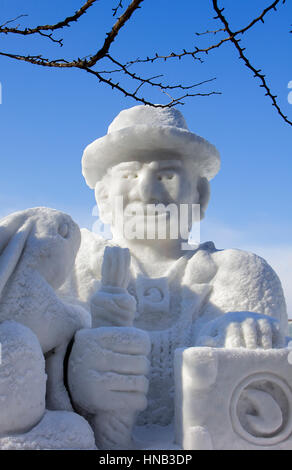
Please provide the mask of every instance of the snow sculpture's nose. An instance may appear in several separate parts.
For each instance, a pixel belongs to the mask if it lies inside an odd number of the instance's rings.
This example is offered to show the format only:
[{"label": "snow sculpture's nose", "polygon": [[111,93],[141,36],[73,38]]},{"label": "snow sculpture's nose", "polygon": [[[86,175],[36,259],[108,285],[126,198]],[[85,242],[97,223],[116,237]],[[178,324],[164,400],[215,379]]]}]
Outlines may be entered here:
[{"label": "snow sculpture's nose", "polygon": [[153,171],[149,169],[145,169],[141,174],[139,178],[138,185],[138,189],[140,200],[144,203],[148,204],[159,203],[161,196],[161,191],[158,184],[158,181]]}]

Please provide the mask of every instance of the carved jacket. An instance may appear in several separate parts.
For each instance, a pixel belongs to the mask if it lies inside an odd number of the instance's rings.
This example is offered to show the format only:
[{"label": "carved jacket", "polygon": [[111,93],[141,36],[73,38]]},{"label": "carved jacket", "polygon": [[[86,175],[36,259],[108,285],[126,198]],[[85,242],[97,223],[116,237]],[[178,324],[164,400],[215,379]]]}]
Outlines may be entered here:
[{"label": "carved jacket", "polygon": [[[171,420],[173,415],[173,397],[174,393],[173,372],[173,358],[175,349],[194,345],[202,327],[208,322],[228,312],[249,311],[274,317],[280,322],[282,333],[287,334],[288,324],[285,300],[280,280],[265,260],[254,254],[235,249],[225,250],[217,250],[212,242],[207,242],[200,245],[197,250],[187,252],[175,262],[165,277],[154,280],[144,275],[133,258],[131,268],[131,277],[127,291],[137,300],[137,313],[133,326],[148,331],[152,342],[150,384],[148,396],[148,407],[139,417],[139,424],[155,423],[167,425]],[[104,249],[110,242],[83,228],[81,245],[72,274],[60,291],[60,295],[69,302],[78,303],[90,311],[90,298],[100,288],[101,270]]]}]

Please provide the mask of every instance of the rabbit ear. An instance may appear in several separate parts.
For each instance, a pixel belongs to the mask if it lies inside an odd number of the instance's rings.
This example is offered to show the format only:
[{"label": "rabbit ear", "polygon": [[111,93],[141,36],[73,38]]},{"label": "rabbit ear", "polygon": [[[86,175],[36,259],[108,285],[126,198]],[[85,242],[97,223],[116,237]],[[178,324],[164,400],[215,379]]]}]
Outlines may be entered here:
[{"label": "rabbit ear", "polygon": [[0,255],[14,234],[19,230],[21,226],[23,226],[28,217],[25,210],[20,212],[13,213],[5,217],[0,220]]},{"label": "rabbit ear", "polygon": [[[15,225],[17,231],[11,236],[9,241],[9,231],[11,233],[11,225],[7,226],[5,231],[5,225],[0,231],[0,252],[2,247],[2,252],[0,255],[0,299],[3,290],[6,284],[14,270],[20,258],[24,248],[27,239],[31,231],[32,225],[32,221],[28,219],[25,223],[24,223],[18,228],[16,223]],[[23,217],[22,220],[23,223]]]}]

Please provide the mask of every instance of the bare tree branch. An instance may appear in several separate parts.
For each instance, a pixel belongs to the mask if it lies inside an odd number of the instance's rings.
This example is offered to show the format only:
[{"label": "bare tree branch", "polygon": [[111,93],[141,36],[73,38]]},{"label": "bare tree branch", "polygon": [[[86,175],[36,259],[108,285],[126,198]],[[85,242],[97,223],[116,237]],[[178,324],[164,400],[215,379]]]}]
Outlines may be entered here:
[{"label": "bare tree branch", "polygon": [[117,21],[110,32],[106,34],[106,38],[102,47],[95,55],[94,54],[88,62],[87,60],[87,67],[91,67],[96,64],[96,62],[105,56],[108,52],[111,46],[118,34],[120,30],[126,23],[130,19],[132,15],[140,6],[140,4],[145,0],[133,0],[121,17]]},{"label": "bare tree branch", "polygon": [[[202,58],[196,56],[203,53],[207,54],[211,51],[218,48],[223,44],[227,42],[231,41],[232,37],[235,37],[240,34],[243,34],[254,26],[257,22],[264,22],[264,18],[269,11],[275,10],[277,5],[282,1],[280,0],[275,0],[272,4],[263,10],[261,14],[245,27],[233,33],[227,37],[222,39],[217,43],[210,46],[206,48],[200,48],[196,47],[191,51],[184,50],[180,53],[171,52],[170,54],[166,55],[160,55],[156,53],[155,56],[149,57],[142,59],[137,59],[129,62],[128,64],[153,62],[159,60],[167,60],[173,58],[180,59],[186,56],[192,56],[196,60],[202,61]],[[212,31],[206,31],[202,33],[194,33],[198,36],[205,34],[211,33],[215,34],[226,31],[226,27]],[[282,0],[284,4],[286,2]]]},{"label": "bare tree branch", "polygon": [[[193,88],[216,80],[216,78],[209,79],[202,81],[198,83],[187,86],[179,85],[164,85],[161,83],[151,81],[155,78],[161,77],[164,75],[158,75],[154,77],[147,79],[137,75],[135,72],[131,72],[128,70],[128,66],[124,65],[109,55],[106,56],[116,65],[121,68],[114,70],[117,72],[123,72],[127,75],[134,80],[138,80],[144,84],[148,84],[155,87],[159,87],[160,89],[167,90],[181,89],[182,90],[188,90]],[[222,94],[217,92],[213,94]]]},{"label": "bare tree branch", "polygon": [[[0,56],[2,56],[40,66],[59,68],[76,68],[87,72],[96,77],[99,81],[117,90],[139,102],[155,106],[168,107],[183,103],[183,99],[194,96],[208,96],[221,93],[214,91],[203,93],[189,93],[194,88],[212,82],[214,78],[190,85],[176,84],[171,85],[156,79],[163,77],[161,73],[149,76],[142,76],[135,71],[135,65],[143,63],[152,63],[159,60],[166,61],[172,58],[181,59],[188,55],[200,63],[204,62],[202,57],[214,50],[220,48],[223,44],[231,42],[239,52],[239,56],[245,64],[261,82],[260,86],[264,88],[267,96],[271,98],[274,106],[279,114],[288,124],[292,124],[283,113],[277,103],[276,96],[272,94],[264,75],[252,65],[244,53],[244,49],[240,44],[239,35],[243,35],[258,23],[264,23],[265,16],[271,11],[276,9],[280,3],[284,4],[286,0],[275,0],[247,25],[236,31],[232,31],[226,18],[222,13],[223,9],[218,8],[218,0],[212,0],[213,8],[216,14],[215,19],[220,20],[224,27],[218,29],[195,34],[199,36],[210,34],[215,36],[225,34],[220,40],[204,48],[195,47],[191,50],[183,49],[181,53],[172,52],[167,55],[160,55],[156,53],[154,57],[139,58],[122,62],[116,59],[109,53],[112,45],[121,30],[133,16],[134,12],[141,8],[142,0],[129,0],[127,7],[121,16],[117,18],[110,31],[106,34],[101,47],[95,53],[73,59],[59,58],[52,59],[44,57],[40,54],[32,55],[24,55],[8,52],[0,52]],[[97,0],[87,0],[78,11],[53,25],[43,25],[32,28],[19,29],[19,25],[13,28],[7,25],[26,15],[21,15],[0,25],[0,33],[7,34],[16,34],[25,36],[34,35],[41,35],[62,46],[64,40],[53,38],[53,32],[59,29],[70,26],[72,22],[76,22]],[[156,88],[169,97],[169,102],[165,105],[155,105],[140,94],[142,87],[143,91],[147,86]],[[100,60],[108,61],[115,66],[99,70],[92,70]],[[116,6],[112,9],[114,18],[123,7],[123,0],[115,0]],[[120,77],[127,82],[127,78],[134,86],[133,90],[118,81]],[[181,96],[176,97],[169,95],[170,91]],[[116,78],[114,82],[111,77],[113,73]]]},{"label": "bare tree branch", "polygon": [[[50,67],[63,67],[67,68],[74,67],[82,68],[85,67],[89,68],[92,67],[107,54],[111,46],[118,34],[120,30],[130,19],[132,15],[140,6],[140,4],[145,0],[133,0],[124,13],[116,22],[109,33],[106,34],[106,38],[102,47],[95,54],[90,56],[89,59],[85,58],[71,61],[67,61],[63,59],[56,59],[52,60],[44,58],[40,55],[34,56],[26,56],[15,54],[0,52],[0,55],[6,56],[18,60],[28,62],[32,64]],[[87,9],[97,0],[87,0],[87,1],[83,8],[87,5]],[[45,26],[34,28],[34,33],[40,32],[40,28],[45,28]],[[58,25],[62,24],[64,26],[65,21],[58,23]],[[80,12],[81,8],[76,14]],[[46,28],[48,29],[52,27],[52,26]]]},{"label": "bare tree branch", "polygon": [[[243,48],[239,45],[240,40],[235,38],[235,34],[231,30],[228,22],[226,18],[223,14],[224,8],[220,9],[218,6],[218,0],[212,0],[214,9],[217,15],[216,19],[217,17],[222,22],[225,28],[227,33],[229,34],[230,40],[232,42],[239,53],[239,57],[243,60],[245,64],[253,73],[254,77],[258,78],[261,82],[260,87],[264,88],[266,92],[266,96],[270,97],[272,104],[276,109],[278,113],[284,120],[284,121],[290,125],[292,125],[292,122],[288,118],[282,111],[278,104],[276,99],[278,95],[273,95],[269,86],[268,85],[264,74],[262,74],[260,69],[258,70],[252,65],[247,57],[244,53],[245,48]],[[280,2],[276,1],[268,9],[276,8],[276,4]],[[243,31],[246,31],[246,27]]]},{"label": "bare tree branch", "polygon": [[[70,23],[75,22],[98,0],[87,0],[83,6],[77,11],[72,15],[67,17],[63,20],[55,24],[51,25],[44,25],[38,26],[34,28],[25,28],[24,30],[20,30],[17,28],[9,28],[3,26],[14,20],[10,20],[0,27],[0,33],[11,33],[23,35],[29,35],[38,33],[41,31],[54,31],[62,28],[66,26],[70,27]],[[21,15],[15,19],[25,16],[29,16],[27,15]]]},{"label": "bare tree branch", "polygon": [[[207,93],[196,93],[194,94],[186,93],[176,98],[170,96],[170,101],[164,105],[160,104],[154,104],[143,97],[138,97],[137,94],[142,85],[147,83],[147,79],[144,80],[144,83],[141,83],[141,86],[138,86],[136,90],[132,92],[125,89],[120,86],[119,82],[113,82],[111,78],[107,79],[103,77],[100,73],[87,67],[83,67],[87,72],[94,75],[99,81],[111,86],[112,89],[115,89],[123,93],[125,96],[130,97],[137,101],[146,105],[150,105],[150,106],[163,108],[172,107],[179,104],[182,105],[184,104],[183,100],[189,97],[202,96],[210,96],[216,94],[220,94],[222,93],[212,91]],[[180,86],[177,87],[181,88]],[[167,87],[164,88],[167,89]]]},{"label": "bare tree branch", "polygon": [[98,0],[87,0],[85,4],[77,11],[71,16],[67,17],[63,20],[53,25],[44,25],[38,26],[34,28],[26,28],[23,30],[18,29],[18,27],[10,28],[6,27],[7,24],[12,22],[21,17],[27,16],[29,15],[20,15],[16,18],[7,22],[0,26],[0,33],[8,34],[9,33],[21,35],[25,36],[32,35],[36,34],[47,38],[51,40],[52,42],[57,43],[62,47],[63,45],[63,39],[55,39],[51,33],[45,33],[42,31],[54,31],[62,28],[66,26],[70,28],[70,23],[75,22]]},{"label": "bare tree branch", "polygon": [[196,36],[200,36],[204,35],[211,34],[215,35],[220,32],[224,32],[225,30],[225,28],[219,28],[221,29],[213,30],[207,30],[203,32],[196,32],[195,34]]},{"label": "bare tree branch", "polygon": [[0,25],[0,28],[4,28],[5,25],[6,27],[6,25],[16,21],[16,20],[22,18],[22,17],[26,17],[29,15],[25,14],[21,14],[14,18],[5,22],[4,24]]}]

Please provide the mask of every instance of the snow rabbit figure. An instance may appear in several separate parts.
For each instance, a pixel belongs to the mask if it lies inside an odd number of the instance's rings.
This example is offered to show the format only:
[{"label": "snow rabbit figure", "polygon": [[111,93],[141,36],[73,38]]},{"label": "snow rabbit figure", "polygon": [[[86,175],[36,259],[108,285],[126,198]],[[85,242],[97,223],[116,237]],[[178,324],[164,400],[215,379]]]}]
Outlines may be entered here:
[{"label": "snow rabbit figure", "polygon": [[13,320],[30,328],[37,337],[46,358],[46,369],[48,376],[47,393],[48,401],[47,406],[52,409],[72,409],[63,381],[63,363],[68,344],[77,330],[90,324],[89,314],[79,306],[73,306],[62,301],[55,292],[62,284],[73,266],[80,243],[80,233],[79,228],[69,216],[56,210],[41,207],[26,210],[9,215],[0,221],[0,322],[7,320]]}]

